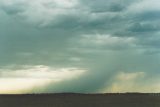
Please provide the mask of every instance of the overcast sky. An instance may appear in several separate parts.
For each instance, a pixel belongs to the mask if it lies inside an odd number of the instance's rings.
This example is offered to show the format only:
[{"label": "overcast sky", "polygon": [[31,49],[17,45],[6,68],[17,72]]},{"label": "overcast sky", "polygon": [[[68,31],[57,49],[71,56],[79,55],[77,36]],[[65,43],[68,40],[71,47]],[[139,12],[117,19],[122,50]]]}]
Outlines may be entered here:
[{"label": "overcast sky", "polygon": [[160,92],[160,13],[160,4],[159,0],[0,0],[0,93],[41,93],[64,92],[100,93],[113,92]]}]

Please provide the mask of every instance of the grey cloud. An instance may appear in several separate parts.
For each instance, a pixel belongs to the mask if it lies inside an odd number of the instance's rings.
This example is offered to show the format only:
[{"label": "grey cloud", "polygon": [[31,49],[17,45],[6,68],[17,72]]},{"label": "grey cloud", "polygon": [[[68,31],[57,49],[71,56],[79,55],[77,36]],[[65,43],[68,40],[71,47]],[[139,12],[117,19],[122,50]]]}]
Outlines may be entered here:
[{"label": "grey cloud", "polygon": [[21,13],[25,10],[22,5],[22,7],[21,7],[17,5],[12,5],[14,6],[10,5],[12,6],[0,6],[1,9],[5,12],[10,15],[15,15],[19,13]]},{"label": "grey cloud", "polygon": [[[132,49],[136,48],[137,42],[136,38],[132,37],[119,37],[107,34],[108,35],[95,34],[91,34],[93,35],[83,35],[77,38],[75,38],[71,40],[72,44],[71,45],[75,46],[75,48],[90,50],[96,50],[113,51],[118,51],[118,50],[120,51],[128,49]],[[79,41],[76,41],[77,40]]]},{"label": "grey cloud", "polygon": [[10,3],[6,3],[8,2],[2,0],[1,2],[0,0],[0,10],[1,10],[7,14],[10,15],[15,15],[13,16],[23,13],[25,11],[27,11],[25,10],[29,7],[27,7],[27,3],[23,1],[16,1],[14,2],[11,0]]},{"label": "grey cloud", "polygon": [[128,29],[131,30],[133,32],[147,32],[152,33],[152,31],[159,31],[159,29],[160,27],[156,25],[148,24],[135,23]]},{"label": "grey cloud", "polygon": [[[1,6],[3,10],[7,13],[11,13],[15,15],[18,14],[18,17],[25,18],[21,20],[30,20],[32,24],[33,23],[38,23],[38,26],[53,26],[61,28],[61,27],[73,29],[75,27],[79,28],[84,27],[88,29],[103,29],[110,28],[106,26],[110,26],[111,22],[118,20],[120,19],[115,17],[119,17],[119,15],[114,15],[114,11],[121,11],[122,6],[121,5],[127,4],[126,1],[121,2],[119,1],[109,1],[101,0],[100,2],[98,1],[79,1],[79,4],[74,7],[63,10],[63,7],[58,7],[55,5],[57,5],[54,1],[50,3],[46,1],[46,3],[52,4],[54,4],[54,6],[46,5],[45,4],[45,3],[42,3],[38,5],[35,5],[34,10],[35,11],[37,11],[37,12],[33,14],[32,8],[33,8],[31,4],[24,2],[13,3],[12,5],[5,5],[5,4]],[[50,9],[54,11],[50,11],[50,14],[46,11]],[[37,10],[38,6],[42,8],[43,9]],[[60,11],[58,14],[56,12],[57,10]],[[63,13],[61,15],[61,8]],[[41,15],[43,14],[47,14],[45,16]],[[37,17],[37,18],[35,21],[34,19]],[[54,16],[54,12],[55,10],[55,14]],[[103,9],[105,10],[100,10]],[[68,22],[69,24],[66,23]],[[102,26],[104,27],[99,27]],[[94,12],[93,10],[94,8]]]},{"label": "grey cloud", "polygon": [[129,2],[126,0],[106,0],[108,1],[104,0],[96,0],[92,1],[88,0],[81,0],[81,3],[88,7],[92,12],[97,12],[101,13],[102,12],[120,12],[124,10],[124,8],[125,10],[127,6],[128,7],[131,2]]},{"label": "grey cloud", "polygon": [[142,21],[153,20],[159,20],[160,16],[160,11],[158,10],[152,11],[154,10],[151,11],[147,11],[140,14],[138,14],[134,17]]}]

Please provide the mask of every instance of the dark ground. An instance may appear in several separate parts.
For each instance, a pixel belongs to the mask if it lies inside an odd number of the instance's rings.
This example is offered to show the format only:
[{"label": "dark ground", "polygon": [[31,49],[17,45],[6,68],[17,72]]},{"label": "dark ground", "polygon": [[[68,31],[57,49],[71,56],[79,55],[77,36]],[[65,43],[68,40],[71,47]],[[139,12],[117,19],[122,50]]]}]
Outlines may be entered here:
[{"label": "dark ground", "polygon": [[0,95],[0,107],[160,107],[160,94],[143,94],[137,93],[113,94],[80,94],[68,93],[65,93],[61,94],[36,94],[18,95]]}]

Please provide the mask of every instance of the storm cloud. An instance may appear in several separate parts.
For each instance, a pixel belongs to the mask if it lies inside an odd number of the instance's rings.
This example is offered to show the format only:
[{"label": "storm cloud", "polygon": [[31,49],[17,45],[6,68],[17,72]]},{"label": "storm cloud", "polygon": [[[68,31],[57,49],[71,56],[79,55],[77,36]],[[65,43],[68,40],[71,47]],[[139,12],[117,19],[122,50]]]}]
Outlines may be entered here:
[{"label": "storm cloud", "polygon": [[[56,92],[83,92],[87,93],[108,92],[131,92],[135,91],[142,92],[159,92],[160,90],[159,78],[160,74],[159,68],[160,62],[160,24],[160,4],[158,0],[136,0],[132,1],[126,0],[59,0],[0,0],[0,81],[0,93],[37,93],[41,92],[45,93]],[[23,84],[23,82],[17,82],[19,78],[23,79],[30,78],[36,80],[37,76],[41,81],[29,81],[24,80],[24,83],[28,84],[28,87],[21,87],[11,89],[5,92],[3,88],[4,83],[11,85],[10,83],[14,80],[15,86]],[[70,74],[69,79],[64,79],[68,77],[60,76],[64,69],[68,72],[66,76]],[[61,81],[55,82],[55,77],[61,79],[65,81]],[[43,85],[40,84],[35,87],[32,86],[38,82],[42,82]],[[83,71],[82,75],[79,75],[79,71]]]}]

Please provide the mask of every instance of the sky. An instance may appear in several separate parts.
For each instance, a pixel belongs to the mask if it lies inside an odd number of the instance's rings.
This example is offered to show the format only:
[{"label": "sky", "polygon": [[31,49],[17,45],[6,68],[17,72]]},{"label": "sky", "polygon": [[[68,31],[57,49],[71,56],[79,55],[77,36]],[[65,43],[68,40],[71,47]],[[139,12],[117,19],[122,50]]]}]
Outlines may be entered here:
[{"label": "sky", "polygon": [[87,93],[134,92],[160,92],[160,22],[160,4],[159,0],[0,0],[0,94],[7,94],[38,93],[59,93],[64,92]]}]

